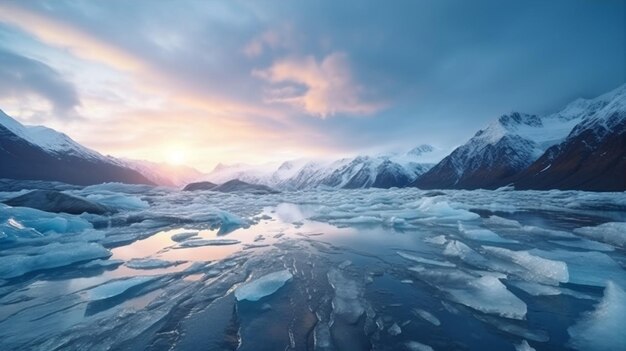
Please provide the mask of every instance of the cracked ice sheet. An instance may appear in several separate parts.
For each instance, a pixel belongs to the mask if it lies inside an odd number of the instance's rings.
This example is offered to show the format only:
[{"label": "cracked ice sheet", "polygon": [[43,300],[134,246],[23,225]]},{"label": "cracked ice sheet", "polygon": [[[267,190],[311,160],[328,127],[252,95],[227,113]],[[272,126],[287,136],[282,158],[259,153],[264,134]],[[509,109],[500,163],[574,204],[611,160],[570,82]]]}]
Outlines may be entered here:
[{"label": "cracked ice sheet", "polygon": [[[426,252],[418,245],[427,245],[430,249],[425,256],[434,261],[455,263],[458,267],[447,267],[465,284],[440,284],[444,289],[460,289],[480,310],[486,289],[473,287],[470,283],[485,278],[475,268],[516,274],[530,269],[515,262],[508,251],[497,257],[460,233],[456,228],[458,220],[467,228],[489,230],[506,238],[514,238],[518,243],[492,242],[488,245],[515,252],[522,251],[548,260],[566,262],[571,282],[604,286],[609,278],[619,281],[623,271],[617,262],[623,262],[623,252],[618,250],[599,255],[585,252],[590,247],[565,247],[546,240],[575,240],[573,228],[598,226],[592,220],[565,228],[542,222],[532,223],[523,218],[486,221],[472,211],[479,210],[494,211],[504,218],[518,210],[532,213],[545,210],[557,211],[565,217],[610,214],[626,207],[623,197],[612,194],[594,194],[575,192],[528,192],[450,191],[434,200],[423,200],[418,189],[368,190],[286,193],[259,197],[242,194],[187,194],[170,190],[130,186],[108,185],[85,190],[99,194],[119,192],[149,203],[149,208],[124,210],[110,218],[108,223],[96,216],[66,216],[69,221],[88,223],[87,229],[71,229],[62,235],[51,233],[46,237],[78,243],[79,237],[94,232],[93,240],[98,244],[105,235],[110,244],[116,236],[127,235],[126,239],[116,241],[122,249],[128,247],[124,240],[150,239],[159,233],[184,226],[185,231],[199,231],[218,228],[226,216],[220,215],[225,211],[252,224],[267,220],[260,216],[265,208],[287,203],[296,205],[306,203],[307,210],[290,209],[298,215],[290,220],[304,226],[301,233],[306,233],[307,220],[312,217],[327,223],[344,220],[358,222],[349,226],[373,226],[369,247],[365,245],[359,247],[374,256],[382,256],[387,243],[402,237],[402,244],[418,246],[398,247],[413,252]],[[107,329],[97,333],[106,337],[102,345],[119,345],[123,340],[137,335],[170,314],[168,309],[149,304],[136,315],[120,313],[119,320],[101,313],[95,316]],[[288,222],[263,233],[267,241],[290,239],[295,231]],[[238,229],[223,239],[249,242],[259,233]],[[50,345],[73,345],[71,339],[90,336],[90,331],[82,328],[74,335],[66,335],[62,344],[56,336]],[[19,240],[3,252],[26,254],[30,249],[25,245],[39,239]],[[166,260],[188,259],[183,256],[204,248],[189,248],[165,252]],[[538,285],[523,285],[528,290],[536,291],[538,295],[558,299],[562,297],[546,289],[539,291]],[[202,266],[198,274],[220,278],[221,270]],[[173,306],[178,295],[167,287],[172,303],[166,297],[158,301],[164,305]],[[151,255],[156,252],[129,252],[124,261]],[[334,255],[344,255],[345,250],[329,245],[325,247]],[[172,274],[169,287],[182,286],[183,282]],[[582,265],[586,258],[600,264],[600,268]],[[494,283],[494,291],[500,293],[509,289]],[[534,281],[528,276],[521,274],[515,281]],[[424,241],[425,237],[437,237],[435,245]],[[339,238],[324,235],[321,239],[332,242]],[[1,288],[14,288],[13,281],[7,281]],[[166,245],[176,245],[168,232]],[[461,279],[463,271],[469,271],[471,278]],[[13,302],[30,297],[11,296]],[[353,230],[355,241],[363,231]],[[275,234],[285,232],[284,238],[274,238]],[[237,252],[243,245],[230,245]],[[399,235],[394,229],[409,230]],[[198,281],[209,286],[214,283],[205,283],[203,276]],[[16,302],[10,306],[20,306],[26,303]],[[486,275],[486,281],[493,281],[492,276]],[[359,262],[350,257],[356,268]],[[243,234],[250,234],[249,238],[241,239]],[[301,240],[314,240],[303,235]],[[94,266],[108,267],[101,262]],[[431,340],[419,340],[429,345]],[[500,280],[502,285],[510,283],[505,280]],[[403,324],[401,337],[406,334]],[[201,301],[200,293],[194,301]],[[358,289],[368,289],[360,284]],[[213,259],[204,255],[203,260]],[[612,222],[624,222],[615,218]],[[395,249],[389,253],[395,257]],[[203,247],[211,250],[217,247]]]}]

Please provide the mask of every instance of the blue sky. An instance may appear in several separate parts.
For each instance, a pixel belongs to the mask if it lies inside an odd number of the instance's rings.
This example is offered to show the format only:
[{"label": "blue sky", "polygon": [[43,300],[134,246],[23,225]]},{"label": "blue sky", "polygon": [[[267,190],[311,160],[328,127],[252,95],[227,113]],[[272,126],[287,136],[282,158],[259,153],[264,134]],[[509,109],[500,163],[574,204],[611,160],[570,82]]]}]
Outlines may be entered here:
[{"label": "blue sky", "polygon": [[446,151],[466,141],[476,130],[505,112],[544,113],[554,111],[577,97],[594,97],[625,82],[625,1],[351,1],[4,1],[0,3],[0,108],[24,123],[49,125],[102,152],[120,156],[166,161],[174,156],[207,171],[217,162],[262,162],[301,157],[339,157],[357,153],[405,150],[426,142]]}]

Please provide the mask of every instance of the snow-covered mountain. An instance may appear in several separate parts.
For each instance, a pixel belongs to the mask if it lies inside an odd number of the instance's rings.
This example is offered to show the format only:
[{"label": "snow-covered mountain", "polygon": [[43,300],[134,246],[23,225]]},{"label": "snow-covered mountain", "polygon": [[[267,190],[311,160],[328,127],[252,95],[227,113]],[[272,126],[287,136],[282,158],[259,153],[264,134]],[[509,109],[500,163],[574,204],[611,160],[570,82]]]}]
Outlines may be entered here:
[{"label": "snow-covered mountain", "polygon": [[414,182],[414,186],[425,188],[495,188],[511,183],[522,172],[553,146],[562,143],[574,127],[594,114],[605,104],[603,96],[596,99],[577,99],[559,112],[543,116],[524,114],[515,112],[501,117],[476,133],[468,142],[454,150],[451,154]]},{"label": "snow-covered mountain", "polygon": [[335,160],[318,160],[302,159],[287,161],[280,164],[267,164],[256,166],[241,164],[229,166],[220,164],[204,178],[215,183],[221,183],[233,179],[239,179],[246,182],[265,185],[284,190],[295,190],[321,187],[336,188],[362,188],[375,187],[379,188],[402,187],[407,185],[429,169],[433,165],[423,161],[430,158],[435,149],[429,145],[422,145],[406,153],[371,156],[360,156]]},{"label": "snow-covered mountain", "polygon": [[5,128],[10,132],[27,142],[37,146],[49,154],[60,155],[69,155],[82,158],[107,162],[111,162],[110,158],[102,155],[95,151],[81,145],[73,140],[65,134],[44,126],[25,126],[20,123],[0,110],[0,125]]},{"label": "snow-covered mountain", "polygon": [[118,182],[152,184],[152,182],[135,170],[123,166],[110,157],[104,156],[75,142],[66,135],[42,126],[24,126],[0,110],[0,178],[59,181],[71,184],[85,185],[114,181]]},{"label": "snow-covered mountain", "polygon": [[128,168],[130,168],[140,173],[154,183],[160,185],[174,187],[181,187],[189,183],[194,182],[204,177],[204,173],[192,167],[183,165],[173,165],[165,163],[158,163],[144,160],[124,159],[116,159],[116,162]]},{"label": "snow-covered mountain", "polygon": [[548,189],[552,188],[609,191],[626,191],[626,84],[610,92],[594,99],[584,100],[580,99],[569,105],[568,111],[580,115],[580,121],[571,131],[563,141],[551,147],[525,170],[519,174],[515,183],[516,188]]}]

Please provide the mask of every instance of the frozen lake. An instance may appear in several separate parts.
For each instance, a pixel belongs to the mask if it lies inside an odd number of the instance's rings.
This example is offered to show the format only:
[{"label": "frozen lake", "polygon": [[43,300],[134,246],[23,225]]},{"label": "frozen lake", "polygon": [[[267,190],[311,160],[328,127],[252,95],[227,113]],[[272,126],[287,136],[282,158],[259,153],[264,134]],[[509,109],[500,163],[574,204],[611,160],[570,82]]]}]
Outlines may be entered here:
[{"label": "frozen lake", "polygon": [[[626,318],[626,195],[622,193],[479,191],[421,191],[416,189],[312,191],[265,195],[186,192],[141,186],[106,184],[67,192],[118,210],[112,215],[68,215],[0,205],[0,350],[489,350],[626,350],[626,334],[622,331]],[[0,200],[16,196],[24,192],[0,193]]]}]

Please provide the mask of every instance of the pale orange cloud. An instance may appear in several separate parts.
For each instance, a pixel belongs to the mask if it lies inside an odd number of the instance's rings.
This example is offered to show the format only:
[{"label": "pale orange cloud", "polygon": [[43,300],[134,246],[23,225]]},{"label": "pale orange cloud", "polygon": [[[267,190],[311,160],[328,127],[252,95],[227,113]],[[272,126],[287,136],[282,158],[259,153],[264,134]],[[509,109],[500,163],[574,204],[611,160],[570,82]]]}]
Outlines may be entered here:
[{"label": "pale orange cloud", "polygon": [[[357,115],[367,115],[378,111],[384,107],[384,103],[364,101],[363,96],[365,89],[356,82],[353,78],[346,54],[337,52],[329,55],[319,62],[311,56],[296,58],[289,58],[277,61],[269,68],[262,70],[256,70],[252,72],[253,76],[266,80],[271,84],[268,90],[268,102],[278,102],[299,106],[309,113],[324,118],[339,113],[345,113]],[[292,83],[293,85],[285,86],[280,83]],[[299,89],[301,85],[305,89]]]}]

